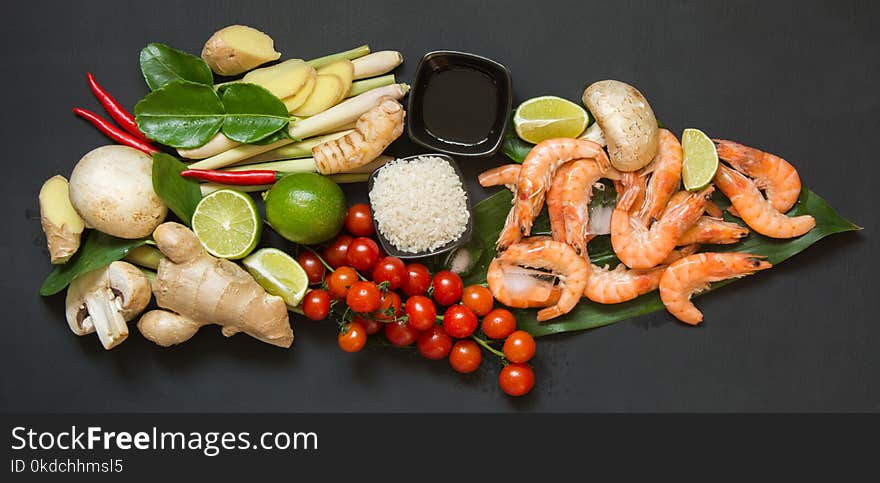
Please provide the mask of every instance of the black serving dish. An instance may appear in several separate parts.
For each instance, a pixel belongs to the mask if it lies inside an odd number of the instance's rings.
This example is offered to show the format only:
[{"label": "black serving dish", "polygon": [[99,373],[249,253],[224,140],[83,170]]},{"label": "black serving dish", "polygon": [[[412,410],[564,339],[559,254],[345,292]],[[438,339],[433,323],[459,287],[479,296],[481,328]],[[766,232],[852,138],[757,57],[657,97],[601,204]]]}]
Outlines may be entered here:
[{"label": "black serving dish", "polygon": [[[436,51],[425,54],[418,67],[409,97],[406,121],[408,135],[412,141],[429,149],[449,154],[463,156],[488,156],[494,154],[500,148],[510,115],[512,104],[512,81],[509,71],[501,64],[487,58],[468,53],[453,51]],[[452,69],[465,69],[477,71],[487,78],[494,87],[495,93],[494,100],[495,118],[490,130],[483,139],[460,142],[432,132],[426,122],[425,109],[426,90],[434,77]]]},{"label": "black serving dish", "polygon": [[[405,161],[421,157],[436,157],[444,159],[452,166],[458,177],[465,194],[467,208],[469,216],[466,228],[459,238],[433,250],[413,253],[403,251],[394,246],[380,231],[371,202],[370,208],[376,236],[383,250],[387,255],[397,257],[401,259],[414,259],[432,256],[448,252],[461,246],[469,241],[473,233],[474,219],[471,200],[465,183],[463,174],[457,164],[452,157],[445,154],[435,153],[427,153],[399,159]],[[372,191],[376,176],[384,168],[379,168],[372,173],[368,180],[368,193]],[[431,200],[425,200],[427,204]]]}]

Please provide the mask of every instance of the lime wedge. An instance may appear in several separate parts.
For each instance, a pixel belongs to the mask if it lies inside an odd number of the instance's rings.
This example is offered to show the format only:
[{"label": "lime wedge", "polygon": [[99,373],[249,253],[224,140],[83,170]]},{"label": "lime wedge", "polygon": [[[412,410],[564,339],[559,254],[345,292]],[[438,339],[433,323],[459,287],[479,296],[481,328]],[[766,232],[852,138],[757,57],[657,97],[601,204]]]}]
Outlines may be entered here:
[{"label": "lime wedge", "polygon": [[268,293],[281,297],[289,307],[295,307],[301,302],[308,288],[309,279],[306,273],[296,260],[281,250],[274,248],[262,248],[241,261],[248,271],[254,278]]},{"label": "lime wedge", "polygon": [[208,252],[212,255],[220,258],[237,259],[247,256],[256,246],[261,236],[262,223],[255,204],[251,197],[238,191],[223,189],[214,192],[203,198],[197,206],[192,218],[192,229]]},{"label": "lime wedge", "polygon": [[683,159],[682,178],[687,191],[697,191],[703,189],[711,183],[718,168],[718,157],[714,143],[708,136],[698,129],[688,128],[683,131],[682,138]]},{"label": "lime wedge", "polygon": [[573,102],[554,96],[544,96],[530,99],[520,104],[515,113],[514,124],[517,135],[525,141],[536,144],[547,139],[559,137],[571,138],[576,137],[584,131],[589,122],[589,116],[583,108]]}]

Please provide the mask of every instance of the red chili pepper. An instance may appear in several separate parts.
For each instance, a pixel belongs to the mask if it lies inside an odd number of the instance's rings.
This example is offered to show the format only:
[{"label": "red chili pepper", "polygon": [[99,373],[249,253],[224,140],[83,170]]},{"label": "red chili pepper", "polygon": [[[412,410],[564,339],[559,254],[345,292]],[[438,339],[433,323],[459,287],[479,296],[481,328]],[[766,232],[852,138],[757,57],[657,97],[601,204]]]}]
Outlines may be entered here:
[{"label": "red chili pepper", "polygon": [[150,142],[138,128],[136,121],[133,115],[129,112],[99,84],[91,73],[87,71],[87,77],[90,88],[95,96],[116,123],[129,133],[145,142]]},{"label": "red chili pepper", "polygon": [[181,176],[206,181],[219,183],[229,185],[246,186],[272,184],[276,181],[277,175],[275,171],[269,170],[248,170],[231,172],[227,171],[223,171],[199,169],[188,169],[181,172]]},{"label": "red chili pepper", "polygon": [[103,133],[118,143],[126,145],[142,151],[148,154],[159,152],[159,150],[151,144],[143,141],[124,131],[109,122],[93,112],[82,108],[73,108],[74,113],[90,122]]}]

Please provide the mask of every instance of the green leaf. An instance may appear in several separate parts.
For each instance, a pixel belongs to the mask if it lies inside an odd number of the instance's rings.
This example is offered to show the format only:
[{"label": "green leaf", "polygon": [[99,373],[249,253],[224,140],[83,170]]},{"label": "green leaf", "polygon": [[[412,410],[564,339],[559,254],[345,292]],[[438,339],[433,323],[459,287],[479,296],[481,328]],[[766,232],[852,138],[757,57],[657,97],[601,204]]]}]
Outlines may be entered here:
[{"label": "green leaf", "polygon": [[212,72],[205,62],[200,58],[159,43],[150,43],[140,52],[140,65],[144,77],[151,90],[155,90],[173,81],[187,81],[212,86],[213,78]]},{"label": "green leaf", "polygon": [[[753,253],[766,256],[771,263],[778,264],[802,251],[828,235],[862,229],[840,216],[824,199],[804,188],[796,205],[789,214],[793,216],[811,214],[818,222],[815,228],[801,237],[786,240],[772,239],[753,233],[737,244],[716,247],[717,250]],[[655,292],[621,304],[607,305],[585,302],[579,303],[570,313],[542,324],[537,324],[534,310],[515,310],[519,327],[537,337],[550,334],[595,328],[664,309],[663,303]],[[489,262],[495,255],[494,244],[503,225],[511,205],[512,195],[505,189],[481,202],[474,207],[475,227],[474,235],[483,243],[484,253],[476,274],[464,280],[466,284],[483,283]],[[616,265],[618,262],[611,246],[608,235],[596,237],[589,245],[590,260],[597,265]],[[542,214],[536,221],[535,230],[546,230],[547,222],[546,214]],[[729,280],[711,285],[711,291],[735,280]],[[728,205],[727,201],[718,196],[719,205]],[[729,221],[737,220],[729,217]]]},{"label": "green leaf", "polygon": [[193,148],[205,145],[221,128],[225,120],[225,110],[220,98],[210,86],[182,81],[176,81],[165,85],[149,94],[135,105],[135,116],[139,128],[147,137],[165,145],[177,148]]},{"label": "green leaf", "polygon": [[[289,134],[288,129],[281,129],[261,140],[250,143],[256,145],[267,145],[285,139],[289,139],[294,140]],[[296,140],[293,141],[296,142]]]},{"label": "green leaf", "polygon": [[226,113],[226,117],[222,129],[223,134],[230,139],[243,143],[251,143],[263,140],[286,126],[289,121],[289,115],[285,106],[280,100],[263,87],[254,84],[242,83],[225,84],[219,91]]},{"label": "green leaf", "polygon": [[193,213],[201,199],[201,193],[198,181],[181,176],[180,173],[187,168],[187,165],[172,156],[165,153],[153,153],[152,177],[153,189],[162,200],[186,225],[190,226]]},{"label": "green leaf", "polygon": [[46,279],[40,289],[40,295],[45,296],[54,295],[68,286],[73,279],[80,275],[103,267],[117,260],[123,259],[131,249],[147,244],[147,239],[120,239],[95,230],[91,230],[76,255],[64,265],[56,266]]},{"label": "green leaf", "polygon": [[522,163],[525,158],[534,145],[520,139],[516,133],[515,127],[513,121],[513,116],[511,116],[506,130],[504,136],[502,144],[502,152],[517,163]]}]

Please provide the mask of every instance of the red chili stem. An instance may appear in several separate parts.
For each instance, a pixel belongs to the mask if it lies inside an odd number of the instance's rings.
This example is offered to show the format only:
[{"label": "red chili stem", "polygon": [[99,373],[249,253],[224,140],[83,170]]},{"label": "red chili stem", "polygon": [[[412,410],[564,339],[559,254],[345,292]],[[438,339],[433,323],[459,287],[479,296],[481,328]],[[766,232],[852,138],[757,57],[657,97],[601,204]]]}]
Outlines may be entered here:
[{"label": "red chili stem", "polygon": [[197,169],[188,169],[181,172],[181,176],[206,181],[230,185],[245,186],[271,184],[275,182],[277,177],[276,172],[271,170],[248,170],[232,172],[224,171]]},{"label": "red chili stem", "polygon": [[109,114],[113,120],[127,132],[141,140],[148,143],[149,141],[138,128],[136,121],[133,115],[127,110],[107,91],[99,84],[91,73],[87,72],[87,78],[90,88],[95,96]]},{"label": "red chili stem", "polygon": [[89,121],[100,131],[112,139],[117,142],[142,151],[148,154],[159,152],[157,148],[151,144],[143,141],[124,131],[93,112],[82,108],[74,108],[73,112],[77,115]]}]

